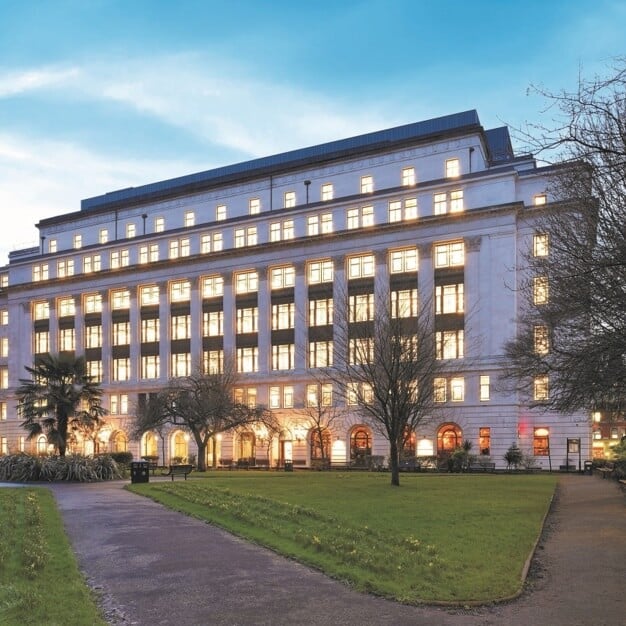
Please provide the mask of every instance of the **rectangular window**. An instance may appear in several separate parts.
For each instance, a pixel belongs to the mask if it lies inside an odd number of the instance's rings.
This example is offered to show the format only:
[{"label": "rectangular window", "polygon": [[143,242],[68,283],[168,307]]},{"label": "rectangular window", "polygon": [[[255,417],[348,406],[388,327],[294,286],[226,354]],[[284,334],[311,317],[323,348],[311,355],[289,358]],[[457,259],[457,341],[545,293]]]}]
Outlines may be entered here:
[{"label": "rectangular window", "polygon": [[253,307],[249,308],[238,308],[236,311],[236,330],[237,334],[241,334],[258,332],[258,307]]},{"label": "rectangular window", "polygon": [[480,427],[479,430],[479,455],[490,455],[490,442],[491,438],[490,433],[490,427]]},{"label": "rectangular window", "polygon": [[418,293],[417,289],[410,289],[406,290],[391,291],[391,312],[392,318],[402,318],[417,317],[418,313]]},{"label": "rectangular window", "polygon": [[141,379],[155,379],[159,378],[160,374],[160,359],[159,355],[143,355],[141,358]]},{"label": "rectangular window", "polygon": [[203,363],[204,373],[211,375],[223,373],[224,357],[223,350],[209,350],[203,352]]},{"label": "rectangular window", "polygon": [[288,191],[284,193],[284,208],[291,208],[296,206],[296,195],[295,191]]},{"label": "rectangular window", "polygon": [[533,452],[534,456],[548,456],[550,452],[549,449],[549,429],[544,427],[534,428],[533,435]]},{"label": "rectangular window", "polygon": [[8,442],[7,437],[3,436],[1,437],[0,438],[0,454],[3,455],[8,455],[9,453]]},{"label": "rectangular window", "polygon": [[333,324],[333,299],[329,298],[323,299],[313,300],[309,301],[309,326],[313,327],[318,326],[325,326]]},{"label": "rectangular window", "polygon": [[414,272],[416,272],[418,268],[418,263],[417,248],[409,248],[407,249],[390,251],[389,256],[389,270],[391,274]]},{"label": "rectangular window", "polygon": [[191,315],[176,315],[171,317],[171,338],[174,340],[189,339],[191,336]]},{"label": "rectangular window", "polygon": [[114,346],[123,345],[130,345],[130,322],[126,321],[127,322],[117,322],[113,323],[112,332],[112,341]]},{"label": "rectangular window", "polygon": [[435,267],[438,268],[460,266],[464,266],[464,242],[461,241],[435,245]]},{"label": "rectangular window", "polygon": [[0,325],[4,326],[9,324],[9,315],[8,310],[4,309],[3,309],[1,310],[0,311]]},{"label": "rectangular window", "polygon": [[73,248],[76,249],[80,249],[82,246],[82,236],[81,234],[77,234],[73,236]]},{"label": "rectangular window", "polygon": [[170,301],[173,302],[189,301],[191,296],[191,286],[190,281],[186,280],[179,281],[175,281],[170,284]]},{"label": "rectangular window", "polygon": [[48,243],[48,252],[51,253],[56,253],[57,251],[57,240],[55,239],[50,239]]},{"label": "rectangular window", "polygon": [[310,261],[308,264],[308,284],[314,284],[333,282],[333,270],[334,268],[332,260],[321,260],[317,261]]},{"label": "rectangular window", "polygon": [[413,220],[417,218],[417,198],[406,198],[403,203],[401,200],[389,201],[389,223],[396,222]]},{"label": "rectangular window", "polygon": [[38,354],[46,353],[50,351],[50,336],[48,331],[40,331],[34,333],[34,352]]},{"label": "rectangular window", "polygon": [[122,249],[124,250],[112,251],[111,254],[111,269],[117,269],[123,267],[127,267],[129,264],[129,249]]},{"label": "rectangular window", "polygon": [[130,370],[130,358],[118,358],[113,360],[113,380],[118,381],[125,381],[130,380],[131,371]]},{"label": "rectangular window", "polygon": [[33,306],[33,316],[35,320],[40,320],[49,319],[49,301],[41,301],[39,302],[35,302]]},{"label": "rectangular window", "polygon": [[223,278],[217,274],[213,276],[203,277],[202,282],[202,297],[207,298],[218,297],[223,295]]},{"label": "rectangular window", "polygon": [[361,176],[360,190],[361,194],[372,193],[374,190],[374,185],[373,176],[369,175]]},{"label": "rectangular window", "polygon": [[260,213],[261,209],[261,202],[259,198],[253,198],[249,200],[249,213],[252,214],[256,214]]},{"label": "rectangular window", "polygon": [[549,398],[549,381],[547,375],[542,375],[534,378],[533,385],[533,399],[536,401],[547,401]]},{"label": "rectangular window", "polygon": [[463,195],[463,190],[454,190],[450,192],[450,212],[453,213],[461,212],[464,210]]},{"label": "rectangular window", "polygon": [[355,229],[361,227],[366,227],[374,225],[374,213],[373,206],[366,206],[364,207],[347,209],[346,216],[347,229]]},{"label": "rectangular window", "polygon": [[359,337],[349,339],[349,363],[352,365],[357,365],[370,363],[373,361],[374,351],[374,343],[373,338],[369,337],[364,338]]},{"label": "rectangular window", "polygon": [[129,407],[128,398],[128,394],[112,394],[109,399],[110,405],[110,411],[112,415],[127,415]]},{"label": "rectangular window", "polygon": [[102,347],[102,325],[91,325],[85,327],[85,348],[98,348]]},{"label": "rectangular window", "polygon": [[156,233],[163,232],[165,228],[165,221],[163,217],[155,217],[154,220],[154,232]]},{"label": "rectangular window", "polygon": [[434,401],[439,403],[446,402],[447,398],[447,379],[440,377],[435,377],[434,380],[434,396],[433,394]]},{"label": "rectangular window", "polygon": [[547,202],[547,195],[545,194],[539,194],[534,196],[533,202],[535,206],[542,206],[546,204]]},{"label": "rectangular window", "polygon": [[548,292],[549,290],[548,285],[548,281],[547,277],[535,277],[533,280],[533,301],[535,305],[540,305],[544,304],[548,302]]},{"label": "rectangular window", "polygon": [[450,384],[451,400],[454,402],[460,402],[464,400],[465,383],[463,377],[456,377],[451,379]]},{"label": "rectangular window", "polygon": [[139,263],[142,264],[156,262],[159,260],[159,248],[158,244],[154,243],[154,244],[145,245],[140,247],[139,252]]},{"label": "rectangular window", "polygon": [[436,332],[436,359],[454,359],[463,358],[464,354],[464,330],[452,330],[450,331],[444,331]]},{"label": "rectangular window", "polygon": [[9,348],[8,337],[4,337],[0,338],[0,357],[4,358],[8,357],[8,352]]},{"label": "rectangular window", "polygon": [[549,239],[548,234],[542,233],[538,233],[533,235],[533,255],[536,257],[542,257],[548,255],[548,245]]},{"label": "rectangular window", "polygon": [[223,336],[223,327],[224,315],[223,311],[205,311],[203,314],[203,336],[208,337]]},{"label": "rectangular window", "polygon": [[290,370],[295,367],[294,358],[295,352],[295,348],[294,344],[281,344],[277,345],[272,345],[272,370]]},{"label": "rectangular window", "polygon": [[169,258],[174,259],[186,257],[190,256],[190,238],[183,238],[179,240],[171,240],[169,243]]},{"label": "rectangular window", "polygon": [[452,314],[464,312],[464,283],[457,283],[459,284],[439,285],[435,287],[435,314]]},{"label": "rectangular window", "polygon": [[173,377],[185,377],[191,374],[191,353],[176,353],[171,355],[171,373]]},{"label": "rectangular window", "polygon": [[548,354],[549,350],[549,341],[548,326],[534,326],[534,349],[536,354],[543,355]]},{"label": "rectangular window", "polygon": [[233,397],[235,404],[244,405],[250,408],[255,408],[257,405],[257,391],[256,387],[238,387],[233,389]]},{"label": "rectangular window", "polygon": [[258,347],[245,347],[243,348],[237,348],[237,373],[249,373],[258,372]]},{"label": "rectangular window", "polygon": [[216,206],[216,221],[221,221],[226,219],[227,215],[227,209],[226,205],[222,204]]},{"label": "rectangular window", "polygon": [[1,273],[0,276],[0,289],[4,289],[8,287],[9,285],[9,277],[8,273]]},{"label": "rectangular window", "polygon": [[74,259],[67,259],[65,260],[60,260],[57,265],[57,277],[60,278],[69,277],[74,275]]},{"label": "rectangular window", "polygon": [[486,375],[481,375],[479,378],[479,397],[480,401],[490,401],[490,376]]},{"label": "rectangular window", "polygon": [[37,282],[45,280],[48,280],[49,276],[49,268],[48,264],[37,264],[32,266],[32,281]]},{"label": "rectangular window", "polygon": [[7,420],[7,403],[5,402],[0,402],[0,420],[5,421],[3,420]]},{"label": "rectangular window", "polygon": [[4,366],[0,368],[0,388],[3,389],[7,389],[8,387],[8,367]]},{"label": "rectangular window", "polygon": [[294,328],[295,322],[295,303],[292,302],[288,303],[272,304],[272,330],[277,330],[290,329]]},{"label": "rectangular window", "polygon": [[159,341],[160,331],[160,320],[157,318],[145,318],[141,320],[141,343],[151,343]]},{"label": "rectangular window", "polygon": [[195,224],[195,212],[193,211],[186,211],[184,214],[184,227],[193,227]]},{"label": "rectangular window", "polygon": [[140,302],[141,306],[159,305],[159,285],[146,285],[140,287]]},{"label": "rectangular window", "polygon": [[295,284],[295,268],[292,266],[283,266],[285,267],[272,268],[270,272],[270,281],[271,289],[279,289],[293,287]]},{"label": "rectangular window", "polygon": [[124,309],[128,309],[130,306],[130,294],[129,290],[113,290],[111,294],[112,309],[117,310]]},{"label": "rectangular window", "polygon": [[258,290],[258,273],[255,271],[245,272],[237,273],[235,278],[236,290],[236,294],[241,294],[255,292]]},{"label": "rectangular window", "polygon": [[373,254],[366,254],[357,256],[349,257],[348,262],[348,279],[354,279],[366,277],[373,277],[375,272],[375,259]]},{"label": "rectangular window", "polygon": [[334,194],[333,183],[326,183],[321,185],[321,201],[328,201],[333,199]]},{"label": "rectangular window", "polygon": [[402,186],[411,186],[415,185],[416,181],[415,168],[413,167],[404,167],[401,172],[401,182]]},{"label": "rectangular window", "polygon": [[294,226],[294,220],[284,220],[286,221],[271,223],[270,226],[270,241],[273,242],[293,239],[295,235]]},{"label": "rectangular window", "polygon": [[104,244],[108,242],[108,229],[100,229],[99,234],[99,242],[100,244]]},{"label": "rectangular window", "polygon": [[201,253],[217,252],[223,250],[223,237],[221,232],[215,232],[213,233],[207,233],[202,235],[201,240]]},{"label": "rectangular window", "polygon": [[333,341],[325,341],[309,342],[308,368],[316,368],[329,367],[333,365]]},{"label": "rectangular window", "polygon": [[441,215],[447,213],[447,194],[444,192],[440,192],[433,195],[433,201],[434,215]]},{"label": "rectangular window", "polygon": [[271,409],[289,408],[293,408],[294,404],[294,388],[290,385],[283,386],[271,386],[269,389],[269,405]]},{"label": "rectangular window", "polygon": [[460,162],[458,158],[453,158],[451,159],[447,159],[445,163],[445,174],[446,178],[451,178],[460,176]]},{"label": "rectangular window", "polygon": [[58,301],[58,311],[59,317],[66,317],[75,315],[75,303],[73,298],[68,297],[66,298],[60,298]]},{"label": "rectangular window", "polygon": [[309,407],[328,406],[332,406],[333,400],[333,388],[332,383],[324,383],[320,384],[308,384],[306,390],[306,405]]},{"label": "rectangular window", "polygon": [[134,238],[136,235],[136,225],[133,223],[129,223],[127,224],[126,225],[126,238]]},{"label": "rectangular window", "polygon": [[94,255],[88,255],[83,258],[83,272],[88,273],[97,272],[101,270],[101,257],[98,253]]},{"label": "rectangular window", "polygon": [[252,246],[257,244],[257,226],[251,226],[246,228],[241,228],[235,229],[234,240],[235,248],[245,247],[248,246]]},{"label": "rectangular window", "polygon": [[349,295],[349,322],[355,322],[370,321],[374,319],[374,293],[368,294]]}]

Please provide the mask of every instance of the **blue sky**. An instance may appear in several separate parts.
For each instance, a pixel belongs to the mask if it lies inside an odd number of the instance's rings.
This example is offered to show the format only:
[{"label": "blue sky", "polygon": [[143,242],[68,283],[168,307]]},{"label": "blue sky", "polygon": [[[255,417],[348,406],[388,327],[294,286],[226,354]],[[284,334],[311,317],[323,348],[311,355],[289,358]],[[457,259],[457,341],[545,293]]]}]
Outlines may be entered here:
[{"label": "blue sky", "polygon": [[585,77],[604,72],[613,58],[626,53],[626,2],[619,0],[467,1],[461,0],[343,0],[308,2],[273,0],[0,0],[0,207],[6,218],[0,243],[0,264],[7,262],[8,251],[37,244],[36,222],[46,217],[79,210],[82,198],[300,147],[473,108],[477,109],[484,127],[550,120],[543,101],[527,90],[533,83],[554,90],[574,87],[580,70]]}]

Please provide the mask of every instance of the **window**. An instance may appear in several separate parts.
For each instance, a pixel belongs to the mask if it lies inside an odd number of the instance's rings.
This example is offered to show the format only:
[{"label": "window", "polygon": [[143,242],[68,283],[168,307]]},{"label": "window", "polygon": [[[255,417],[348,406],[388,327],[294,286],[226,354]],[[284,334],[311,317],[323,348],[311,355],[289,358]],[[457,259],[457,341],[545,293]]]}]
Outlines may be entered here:
[{"label": "window", "polygon": [[235,248],[245,247],[246,246],[252,246],[257,244],[257,226],[251,226],[246,228],[241,228],[235,229],[234,238],[234,242]]},{"label": "window", "polygon": [[237,352],[236,356],[237,360],[237,373],[250,373],[258,371],[258,347],[244,347],[242,348],[237,348]]},{"label": "window", "polygon": [[368,294],[349,295],[349,322],[355,322],[370,321],[374,319],[374,293]]},{"label": "window", "polygon": [[0,310],[0,325],[4,326],[8,325],[9,317],[8,311],[9,310],[4,309]]},{"label": "window", "polygon": [[447,398],[447,382],[445,378],[437,377],[434,380],[434,402],[446,402]]},{"label": "window", "polygon": [[42,301],[38,302],[35,302],[33,306],[33,316],[35,320],[49,319],[49,305],[48,301]]},{"label": "window", "polygon": [[143,355],[141,358],[141,379],[155,379],[159,378],[160,374],[160,359],[159,355]]},{"label": "window", "polygon": [[183,377],[191,375],[191,353],[176,353],[171,355],[171,373],[173,377]]},{"label": "window", "polygon": [[435,287],[435,314],[452,314],[464,312],[464,283],[457,283],[459,284],[439,285]]},{"label": "window", "polygon": [[536,354],[544,355],[549,353],[549,339],[548,328],[545,326],[534,326],[533,330],[534,338],[534,350]]},{"label": "window", "polygon": [[3,455],[8,455],[9,453],[8,442],[7,437],[3,436],[1,437],[0,438],[0,454]]},{"label": "window", "polygon": [[368,383],[348,383],[347,388],[347,396],[346,401],[348,405],[367,404],[371,403],[373,399],[373,391],[371,387]]},{"label": "window", "polygon": [[490,400],[490,376],[486,375],[481,375],[479,378],[479,397],[480,401],[486,401]]},{"label": "window", "polygon": [[417,218],[417,198],[408,198],[403,201],[397,200],[389,202],[389,223],[412,220]]},{"label": "window", "polygon": [[73,236],[73,248],[76,249],[80,249],[82,246],[82,236],[81,234],[77,234]]},{"label": "window", "polygon": [[68,277],[74,275],[74,259],[67,259],[65,260],[60,260],[57,264],[57,277],[60,278]]},{"label": "window", "polygon": [[112,309],[116,310],[123,309],[128,309],[130,306],[130,294],[129,290],[115,290],[111,292]]},{"label": "window", "polygon": [[250,308],[238,308],[236,311],[236,330],[237,334],[258,332],[258,307],[252,307]]},{"label": "window", "polygon": [[102,347],[102,325],[90,325],[85,327],[85,348],[98,348]]},{"label": "window", "polygon": [[169,243],[169,258],[172,259],[187,257],[190,255],[190,242],[189,238],[183,238],[179,240],[171,240]]},{"label": "window", "polygon": [[0,274],[0,289],[4,289],[8,287],[9,285],[9,277],[8,273],[4,273]]},{"label": "window", "polygon": [[136,227],[134,223],[127,223],[126,226],[126,238],[134,238],[136,235]]},{"label": "window", "polygon": [[404,167],[401,172],[401,182],[402,186],[411,186],[415,185],[416,180],[415,171],[415,167]]},{"label": "window", "polygon": [[293,239],[295,235],[294,226],[294,220],[284,220],[286,221],[271,223],[270,226],[270,241],[274,242],[277,241]]},{"label": "window", "polygon": [[141,306],[159,305],[159,289],[158,285],[148,285],[140,287],[140,302]]},{"label": "window", "polygon": [[186,211],[184,214],[184,227],[193,227],[195,224],[195,212],[193,211]]},{"label": "window", "polygon": [[113,323],[112,330],[112,342],[114,346],[121,345],[130,345],[130,322],[126,321],[124,322],[117,322]]},{"label": "window", "polygon": [[373,176],[369,175],[361,176],[360,189],[361,194],[372,193],[374,190],[374,185]]},{"label": "window", "polygon": [[366,227],[374,225],[374,211],[373,206],[363,206],[365,207],[348,209],[346,214],[347,218],[347,229],[355,229],[361,227]]},{"label": "window", "polygon": [[454,402],[459,402],[464,400],[465,383],[463,377],[456,377],[451,379],[450,384],[451,400]]},{"label": "window", "polygon": [[435,267],[437,268],[459,266],[464,266],[464,242],[452,242],[451,243],[439,244],[435,245]]},{"label": "window", "polygon": [[130,358],[118,358],[113,360],[113,380],[118,381],[125,381],[130,380]]},{"label": "window", "polygon": [[375,260],[373,254],[366,254],[364,255],[349,257],[348,262],[348,279],[355,279],[365,277],[373,277],[375,272]]},{"label": "window", "polygon": [[157,318],[145,318],[141,320],[141,343],[147,343],[158,342],[160,335],[160,320]]},{"label": "window", "polygon": [[547,277],[535,277],[533,280],[533,301],[535,305],[540,305],[544,304],[548,302],[548,281]]},{"label": "window", "polygon": [[284,208],[291,208],[296,206],[296,195],[295,191],[288,191],[284,193]]},{"label": "window", "polygon": [[548,456],[550,451],[549,450],[549,429],[544,427],[539,427],[534,429],[533,434],[533,454],[536,456]]},{"label": "window", "polygon": [[548,245],[549,239],[548,234],[544,233],[538,233],[533,235],[533,255],[536,257],[542,257],[548,255]]},{"label": "window", "polygon": [[257,391],[256,387],[238,387],[233,390],[234,401],[236,404],[248,406],[246,407],[250,408],[255,408],[257,404]]},{"label": "window", "polygon": [[171,302],[189,301],[191,293],[191,283],[187,280],[182,280],[180,281],[175,281],[170,284],[170,298]]},{"label": "window", "polygon": [[51,253],[56,253],[58,248],[57,241],[56,239],[50,239],[48,243],[48,252]]},{"label": "window", "polygon": [[308,384],[306,390],[306,404],[308,407],[327,406],[332,406],[333,400],[333,388],[332,383],[324,383],[320,384]]},{"label": "window", "polygon": [[39,331],[34,333],[34,352],[38,354],[46,353],[50,351],[50,335],[48,331]]},{"label": "window", "polygon": [[295,268],[292,266],[283,266],[285,267],[272,268],[270,274],[270,281],[271,289],[279,289],[293,287],[295,284]]},{"label": "window", "polygon": [[38,282],[44,280],[48,280],[49,276],[49,268],[48,264],[37,264],[32,266],[32,282]]},{"label": "window", "polygon": [[392,318],[402,318],[417,317],[418,313],[418,293],[417,289],[409,289],[405,290],[391,291],[391,314]]},{"label": "window", "polygon": [[547,202],[547,195],[545,194],[539,194],[534,196],[533,203],[536,206],[541,206],[546,204]]},{"label": "window", "polygon": [[108,242],[108,229],[100,229],[99,234],[99,242],[100,244],[104,244]]},{"label": "window", "polygon": [[295,320],[295,303],[291,302],[288,303],[272,304],[272,330],[277,330],[290,329],[294,328]]},{"label": "window", "polygon": [[447,211],[447,193],[435,193],[433,197],[434,209],[434,214],[437,215],[445,214]]},{"label": "window", "polygon": [[223,373],[224,365],[224,355],[223,350],[209,350],[203,352],[203,366],[205,374],[219,374]]},{"label": "window", "polygon": [[330,367],[333,363],[333,341],[329,340],[330,341],[325,341],[309,342],[309,352],[308,356],[309,358],[308,367],[315,368]]},{"label": "window", "polygon": [[110,411],[112,415],[127,415],[129,406],[127,394],[112,394],[109,399],[110,407]]},{"label": "window", "polygon": [[271,386],[269,389],[269,407],[272,409],[289,408],[293,408],[294,404],[294,388],[290,385],[283,386]]},{"label": "window", "polygon": [[191,315],[175,315],[171,317],[171,336],[172,340],[190,339],[191,334]]},{"label": "window", "polygon": [[333,222],[331,213],[327,213],[325,214],[309,216],[307,219],[307,235],[312,236],[329,233],[333,233]]},{"label": "window", "polygon": [[312,261],[308,263],[308,284],[317,284],[331,282],[333,281],[333,260],[321,260],[319,261]]},{"label": "window", "polygon": [[463,199],[463,190],[455,190],[450,192],[450,212],[453,213],[461,212],[464,210]]},{"label": "window", "polygon": [[155,243],[147,245],[144,245],[139,248],[139,263],[143,264],[151,262],[157,262],[159,259],[159,248],[158,244]]},{"label": "window", "polygon": [[75,315],[75,303],[73,298],[69,297],[70,298],[60,298],[58,301],[58,311],[59,317],[66,317]]},{"label": "window", "polygon": [[163,232],[165,228],[165,221],[163,217],[155,217],[154,222],[154,232],[156,233]]},{"label": "window", "polygon": [[549,383],[547,375],[542,375],[534,378],[533,385],[533,399],[536,401],[545,401],[549,399]]},{"label": "window", "polygon": [[8,387],[8,367],[4,366],[0,368],[0,388],[3,389],[7,389]]},{"label": "window", "polygon": [[330,298],[314,300],[309,301],[309,326],[325,326],[333,324],[333,299]]},{"label": "window", "polygon": [[272,345],[272,370],[289,370],[295,367],[294,357],[295,353],[295,348],[294,344],[281,344],[277,345]]},{"label": "window", "polygon": [[5,402],[0,402],[0,420],[4,420],[3,421],[7,419],[7,403]]},{"label": "window", "polygon": [[261,207],[261,202],[259,198],[253,198],[249,200],[249,213],[252,214],[256,214],[260,213]]},{"label": "window", "polygon": [[0,357],[4,358],[8,357],[8,352],[9,348],[8,337],[4,337],[0,338]]},{"label": "window", "polygon": [[480,427],[479,430],[479,455],[490,455],[490,440],[491,440],[489,427]]},{"label": "window", "polygon": [[98,253],[94,255],[90,255],[83,258],[83,272],[88,273],[97,272],[101,270],[101,257]]},{"label": "window", "polygon": [[223,250],[223,237],[221,232],[214,232],[212,233],[207,233],[202,235],[201,240],[201,253],[217,252]]},{"label": "window", "polygon": [[463,199],[463,190],[453,190],[448,193],[444,192],[438,192],[433,195],[434,211],[435,215],[447,214],[449,206],[450,213],[462,212],[464,210]]},{"label": "window", "polygon": [[223,311],[205,311],[203,314],[203,336],[209,337],[210,336],[223,336],[223,325],[224,315]]},{"label": "window", "polygon": [[227,209],[226,205],[222,204],[216,206],[216,210],[215,214],[216,216],[216,221],[221,221],[226,219],[227,215]]},{"label": "window", "polygon": [[236,293],[239,294],[255,292],[258,290],[258,275],[256,271],[251,271],[247,272],[236,273]]},{"label": "window", "polygon": [[217,274],[213,276],[203,277],[202,282],[202,297],[207,298],[218,297],[223,295],[223,278]]},{"label": "window", "polygon": [[618,439],[619,437],[619,433],[618,428],[614,427],[613,426],[610,430],[610,439]]},{"label": "window", "polygon": [[124,250],[112,251],[111,254],[111,269],[115,269],[123,267],[127,267],[129,264],[129,249],[122,249]]},{"label": "window", "polygon": [[321,185],[321,201],[328,201],[333,199],[334,194],[333,183],[326,183]]},{"label": "window", "polygon": [[463,358],[464,354],[464,330],[451,330],[449,331],[442,331],[436,332],[436,359],[452,359]]},{"label": "window", "polygon": [[398,250],[392,250],[389,254],[389,265],[390,273],[394,274],[399,273],[416,272],[418,268],[417,248],[408,248],[408,249]]},{"label": "window", "polygon": [[349,339],[349,363],[352,365],[357,365],[369,363],[373,362],[374,350],[374,343],[372,338],[368,337],[364,338],[359,337]]},{"label": "window", "polygon": [[453,158],[451,159],[447,159],[445,163],[445,175],[447,178],[458,177],[460,174],[460,162],[458,158]]}]

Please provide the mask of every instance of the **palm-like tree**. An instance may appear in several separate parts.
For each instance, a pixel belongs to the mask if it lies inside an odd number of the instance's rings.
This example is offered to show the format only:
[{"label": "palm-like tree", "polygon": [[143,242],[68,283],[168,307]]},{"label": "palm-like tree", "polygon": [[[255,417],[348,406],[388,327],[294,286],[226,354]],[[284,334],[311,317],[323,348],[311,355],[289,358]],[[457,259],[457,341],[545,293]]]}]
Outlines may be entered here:
[{"label": "palm-like tree", "polygon": [[47,435],[48,442],[54,445],[60,456],[65,456],[67,444],[69,426],[73,424],[87,425],[99,422],[106,412],[101,405],[102,392],[100,387],[87,372],[85,358],[66,353],[61,353],[57,355],[49,354],[38,356],[33,367],[25,367],[26,371],[33,377],[29,380],[21,379],[16,393],[18,400],[18,412],[24,419],[22,425],[29,433],[28,438],[31,439],[43,433]]}]

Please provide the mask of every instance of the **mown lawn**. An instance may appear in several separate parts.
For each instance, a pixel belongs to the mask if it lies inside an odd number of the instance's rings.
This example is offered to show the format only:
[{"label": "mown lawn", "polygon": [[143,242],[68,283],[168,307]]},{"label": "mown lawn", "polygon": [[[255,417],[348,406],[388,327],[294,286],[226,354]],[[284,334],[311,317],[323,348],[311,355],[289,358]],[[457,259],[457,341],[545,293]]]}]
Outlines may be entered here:
[{"label": "mown lawn", "polygon": [[275,473],[243,472],[215,472],[182,481],[129,485],[132,491],[152,498],[168,506],[220,526],[234,533],[315,567],[360,589],[410,603],[442,601],[459,602],[485,602],[510,596],[520,589],[523,566],[538,536],[556,484],[554,475],[402,475],[400,488],[390,488],[388,475],[376,473],[307,472]]},{"label": "mown lawn", "polygon": [[79,570],[63,528],[62,522],[52,494],[46,488],[1,488],[0,493],[0,526],[1,530],[0,547],[0,623],[4,626],[106,626],[104,621]]}]

